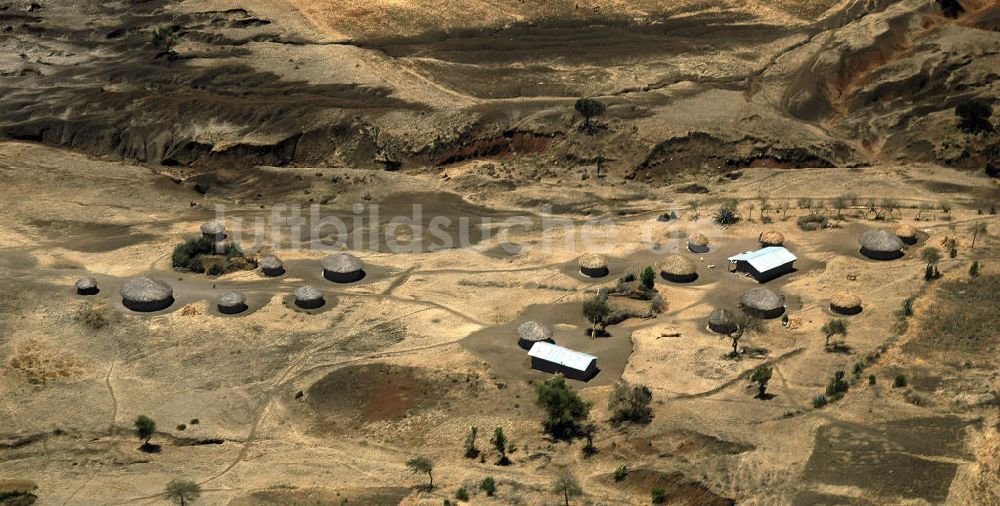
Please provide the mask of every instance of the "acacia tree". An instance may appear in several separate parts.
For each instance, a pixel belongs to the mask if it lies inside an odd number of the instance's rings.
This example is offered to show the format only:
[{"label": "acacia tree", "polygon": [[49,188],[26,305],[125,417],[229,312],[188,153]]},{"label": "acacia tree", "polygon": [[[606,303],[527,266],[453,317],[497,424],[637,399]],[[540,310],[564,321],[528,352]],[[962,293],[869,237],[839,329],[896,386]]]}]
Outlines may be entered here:
[{"label": "acacia tree", "polygon": [[507,456],[507,447],[508,441],[501,427],[497,427],[492,438],[491,438],[490,442],[501,456],[497,465],[509,465],[510,461]]},{"label": "acacia tree", "polygon": [[200,487],[196,482],[188,480],[174,479],[169,482],[166,487],[165,494],[167,499],[181,506],[184,506],[197,500],[201,493]]},{"label": "acacia tree", "polygon": [[142,449],[146,449],[150,448],[150,439],[155,433],[156,424],[152,419],[145,415],[139,415],[134,422],[137,437],[143,441]]},{"label": "acacia tree", "polygon": [[543,383],[536,384],[537,404],[545,409],[547,417],[543,424],[545,431],[557,438],[569,438],[578,432],[580,423],[587,419],[591,408],[591,404],[583,400],[576,391],[566,384],[565,379],[562,375],[557,374]]},{"label": "acacia tree", "polygon": [[930,280],[938,278],[940,275],[937,268],[937,264],[941,259],[941,252],[935,247],[926,247],[921,252],[921,257],[927,264],[925,270],[925,279]]},{"label": "acacia tree", "polygon": [[464,443],[464,454],[466,458],[474,458],[479,455],[479,451],[476,445],[476,440],[478,432],[478,428],[472,425]]},{"label": "acacia tree", "polygon": [[592,337],[597,337],[598,327],[603,324],[604,320],[610,313],[610,308],[607,303],[605,297],[598,295],[584,302],[583,307],[583,314],[593,325],[590,333]]},{"label": "acacia tree", "polygon": [[427,474],[429,481],[427,488],[429,490],[433,490],[433,462],[426,457],[419,456],[409,459],[406,463],[407,468],[413,473]]},{"label": "acacia tree", "polygon": [[591,119],[603,115],[606,111],[606,106],[601,101],[590,98],[580,98],[575,102],[574,107],[577,112],[584,118],[584,129],[590,133],[592,130]]},{"label": "acacia tree", "polygon": [[749,379],[750,382],[757,384],[758,390],[757,398],[766,399],[766,388],[768,383],[772,376],[772,368],[767,365],[761,365],[754,370]]},{"label": "acacia tree", "polygon": [[980,223],[975,223],[969,226],[968,231],[973,236],[972,241],[971,248],[975,248],[976,239],[980,236],[987,236],[988,230],[986,223]]},{"label": "acacia tree", "polygon": [[553,483],[553,491],[563,496],[565,506],[569,506],[569,501],[570,497],[575,497],[582,494],[582,490],[579,484],[573,476],[568,471],[564,471],[558,476]]},{"label": "acacia tree", "polygon": [[825,347],[829,349],[831,336],[840,335],[846,338],[847,332],[847,327],[848,325],[846,321],[842,319],[831,319],[821,327],[821,331],[825,334]]}]

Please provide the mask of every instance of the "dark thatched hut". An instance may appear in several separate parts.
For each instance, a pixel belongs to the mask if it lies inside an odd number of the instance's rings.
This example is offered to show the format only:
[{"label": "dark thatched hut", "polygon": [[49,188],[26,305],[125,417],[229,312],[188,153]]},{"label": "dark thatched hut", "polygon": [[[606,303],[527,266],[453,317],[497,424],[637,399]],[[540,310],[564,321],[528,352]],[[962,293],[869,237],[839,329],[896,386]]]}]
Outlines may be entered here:
[{"label": "dark thatched hut", "polygon": [[308,285],[307,285],[296,288],[293,292],[294,301],[297,306],[304,309],[316,309],[322,307],[325,303],[323,294],[320,290]]},{"label": "dark thatched hut", "polygon": [[275,277],[283,275],[285,271],[282,261],[275,256],[265,256],[260,263],[261,272],[264,276]]},{"label": "dark thatched hut", "polygon": [[100,292],[96,279],[92,277],[84,277],[76,280],[75,286],[77,294],[82,295],[94,295]]},{"label": "dark thatched hut", "polygon": [[877,260],[890,260],[897,259],[903,256],[902,250],[905,246],[902,240],[893,233],[885,229],[870,230],[862,234],[859,238],[859,242],[861,246],[861,253],[866,257]]},{"label": "dark thatched hut", "polygon": [[149,312],[163,310],[173,304],[174,300],[172,287],[162,280],[145,276],[140,276],[127,279],[120,291],[123,305],[130,310],[141,312]]},{"label": "dark thatched hut", "polygon": [[200,230],[204,238],[209,239],[216,242],[225,240],[226,236],[225,227],[221,221],[217,220],[212,220],[201,225]]},{"label": "dark thatched hut", "polygon": [[553,343],[552,338],[553,334],[552,330],[539,322],[535,321],[527,321],[518,326],[518,343],[520,347],[526,350],[530,350],[533,345],[537,342],[546,342]]},{"label": "dark thatched hut", "polygon": [[217,298],[217,307],[219,312],[225,314],[236,314],[244,312],[248,309],[245,296],[241,293],[236,291],[224,291]]},{"label": "dark thatched hut", "polygon": [[686,283],[695,281],[698,277],[697,270],[695,263],[686,257],[679,255],[671,255],[662,261],[659,266],[660,274],[662,278],[668,281],[679,283]]},{"label": "dark thatched hut", "polygon": [[741,296],[740,303],[740,308],[749,315],[761,318],[775,318],[781,316],[784,312],[784,297],[766,288],[758,287],[747,291]]},{"label": "dark thatched hut", "polygon": [[729,334],[737,331],[739,327],[739,316],[733,311],[721,308],[714,311],[709,315],[708,322],[708,328],[712,331],[721,334]]},{"label": "dark thatched hut", "polygon": [[586,254],[581,256],[578,262],[580,271],[582,275],[592,278],[600,278],[608,275],[609,271],[607,261],[603,256],[595,254]]},{"label": "dark thatched hut", "polygon": [[324,277],[328,280],[339,283],[349,283],[357,281],[365,277],[364,265],[361,260],[354,256],[346,253],[340,253],[333,255],[327,256],[322,262]]},{"label": "dark thatched hut", "polygon": [[863,309],[862,305],[862,301],[860,297],[850,292],[841,292],[833,296],[830,301],[830,308],[833,312],[844,315],[852,315],[860,313]]}]

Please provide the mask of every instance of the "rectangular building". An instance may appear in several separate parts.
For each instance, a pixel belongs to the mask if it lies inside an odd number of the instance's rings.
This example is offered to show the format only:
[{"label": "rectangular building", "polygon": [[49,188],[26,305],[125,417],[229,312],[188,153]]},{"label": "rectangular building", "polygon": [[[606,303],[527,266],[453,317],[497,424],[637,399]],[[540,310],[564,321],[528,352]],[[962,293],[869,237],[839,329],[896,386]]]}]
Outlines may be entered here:
[{"label": "rectangular building", "polygon": [[747,273],[760,282],[768,281],[794,270],[793,262],[798,258],[783,246],[770,246],[756,251],[752,251],[732,256],[727,259],[730,263],[730,271]]},{"label": "rectangular building", "polygon": [[565,348],[548,342],[535,342],[528,354],[531,358],[531,365],[532,369],[550,373],[561,373],[567,378],[583,381],[587,381],[597,374],[597,357]]}]

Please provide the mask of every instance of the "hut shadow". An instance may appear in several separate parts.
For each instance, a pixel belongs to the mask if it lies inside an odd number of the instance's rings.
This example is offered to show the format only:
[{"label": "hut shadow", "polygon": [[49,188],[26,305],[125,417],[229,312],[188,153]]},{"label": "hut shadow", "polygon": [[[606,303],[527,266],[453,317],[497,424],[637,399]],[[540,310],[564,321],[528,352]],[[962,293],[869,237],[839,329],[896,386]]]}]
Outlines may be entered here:
[{"label": "hut shadow", "polygon": [[776,397],[776,395],[771,393],[766,393],[762,394],[758,394],[753,397],[760,400],[768,401]]},{"label": "hut shadow", "polygon": [[841,343],[833,343],[826,347],[826,351],[830,353],[835,353],[848,355],[853,354],[853,348],[847,344]]},{"label": "hut shadow", "polygon": [[331,295],[324,293],[323,304],[316,307],[304,307],[297,304],[294,295],[290,294],[287,295],[282,298],[283,305],[294,312],[312,315],[320,314],[331,310],[338,305],[338,299]]},{"label": "hut shadow", "polygon": [[864,248],[860,248],[858,252],[864,259],[879,261],[891,261],[904,257],[904,251],[886,252],[878,252],[870,251]]}]

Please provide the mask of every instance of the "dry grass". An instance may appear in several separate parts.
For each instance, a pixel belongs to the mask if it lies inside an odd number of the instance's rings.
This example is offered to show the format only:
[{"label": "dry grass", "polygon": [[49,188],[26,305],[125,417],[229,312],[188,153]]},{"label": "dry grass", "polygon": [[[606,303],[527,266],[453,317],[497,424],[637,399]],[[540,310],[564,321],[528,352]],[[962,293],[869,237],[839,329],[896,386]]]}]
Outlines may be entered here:
[{"label": "dry grass", "polygon": [[79,377],[86,371],[82,360],[70,353],[61,350],[55,349],[36,340],[28,340],[19,344],[9,359],[8,364],[10,368],[21,373],[30,384],[45,384],[51,381]]}]

